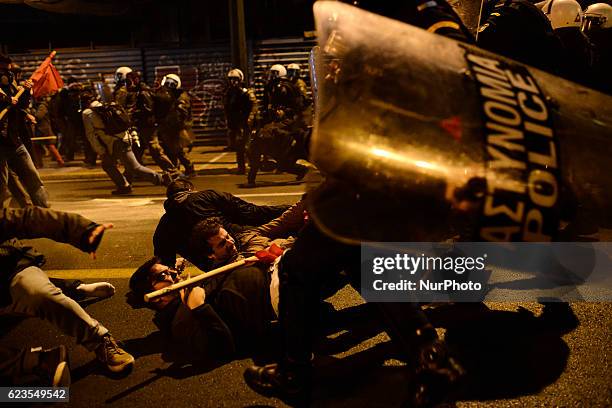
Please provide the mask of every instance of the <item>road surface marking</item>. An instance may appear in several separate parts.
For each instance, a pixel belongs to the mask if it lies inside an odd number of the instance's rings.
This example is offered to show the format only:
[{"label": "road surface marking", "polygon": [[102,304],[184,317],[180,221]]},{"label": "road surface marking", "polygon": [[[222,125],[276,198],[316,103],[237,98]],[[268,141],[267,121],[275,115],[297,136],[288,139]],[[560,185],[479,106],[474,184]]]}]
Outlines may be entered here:
[{"label": "road surface marking", "polygon": [[207,166],[209,166],[213,163],[219,160],[223,157],[229,153],[227,152],[223,152],[212,159],[202,166],[199,170],[207,168]]},{"label": "road surface marking", "polygon": [[[120,203],[129,206],[142,206],[152,204],[156,202],[165,201],[167,197],[159,196],[152,196],[148,197],[128,198],[119,199],[108,198],[96,198],[79,202],[91,202],[103,204],[113,204]],[[295,192],[263,193],[239,194],[233,195],[239,198],[266,197],[300,196],[304,194],[304,191],[300,192]],[[77,203],[74,201],[53,201],[52,199],[51,203],[60,206],[67,203],[72,204]]]},{"label": "road surface marking", "polygon": [[287,196],[300,196],[304,194],[304,192],[288,192],[286,193],[264,193],[242,194],[238,194],[234,196],[241,198],[256,197],[266,197]]},{"label": "road surface marking", "polygon": [[[100,280],[107,279],[115,279],[130,278],[131,276],[140,265],[136,265],[132,268],[116,268],[94,269],[75,269],[53,270],[45,270],[49,277],[63,279],[96,279]],[[190,273],[193,277],[203,272],[194,266],[187,267],[185,273]]]}]

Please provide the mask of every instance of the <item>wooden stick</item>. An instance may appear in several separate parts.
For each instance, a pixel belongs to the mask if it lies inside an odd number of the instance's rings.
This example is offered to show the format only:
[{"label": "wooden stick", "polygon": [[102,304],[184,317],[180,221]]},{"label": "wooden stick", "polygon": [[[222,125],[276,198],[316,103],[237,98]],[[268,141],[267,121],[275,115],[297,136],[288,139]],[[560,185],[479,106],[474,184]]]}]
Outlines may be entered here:
[{"label": "wooden stick", "polygon": [[202,281],[209,278],[235,269],[248,263],[255,262],[259,260],[256,256],[252,256],[215,269],[208,272],[186,280],[174,284],[153,292],[144,295],[144,302],[149,302],[157,298],[179,290],[189,286],[193,286]]},{"label": "wooden stick", "polygon": [[[18,92],[12,97],[19,99],[24,92],[25,90],[25,88],[21,87],[20,86]],[[10,106],[6,108],[0,112],[0,120],[2,120],[7,113],[11,105],[8,105]]]}]

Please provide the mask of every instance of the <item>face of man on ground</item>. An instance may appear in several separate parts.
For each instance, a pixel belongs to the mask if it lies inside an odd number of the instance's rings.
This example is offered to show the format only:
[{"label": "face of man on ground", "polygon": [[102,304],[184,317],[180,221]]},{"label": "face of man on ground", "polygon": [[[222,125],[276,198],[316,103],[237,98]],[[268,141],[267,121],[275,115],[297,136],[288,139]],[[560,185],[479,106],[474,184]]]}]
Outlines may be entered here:
[{"label": "face of man on ground", "polygon": [[[153,291],[162,289],[179,281],[178,274],[175,270],[161,264],[156,264],[150,269],[149,282]],[[162,309],[164,307],[169,303],[177,296],[176,292],[174,293],[163,296],[153,301],[155,307]]]},{"label": "face of man on ground", "polygon": [[235,241],[224,228],[220,227],[217,234],[207,239],[207,242],[212,249],[213,253],[209,255],[210,259],[217,263],[227,262],[237,254],[237,250],[235,245]]}]

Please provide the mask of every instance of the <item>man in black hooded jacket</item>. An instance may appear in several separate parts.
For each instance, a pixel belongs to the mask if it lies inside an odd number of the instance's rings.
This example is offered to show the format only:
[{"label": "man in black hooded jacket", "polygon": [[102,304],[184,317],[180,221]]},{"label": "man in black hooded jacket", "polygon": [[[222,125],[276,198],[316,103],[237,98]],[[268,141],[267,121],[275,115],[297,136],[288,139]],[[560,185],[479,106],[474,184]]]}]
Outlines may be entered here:
[{"label": "man in black hooded jacket", "polygon": [[231,224],[247,226],[257,226],[269,222],[280,215],[290,207],[286,205],[270,206],[261,206],[250,203],[228,193],[212,190],[194,191],[193,184],[185,180],[176,180],[167,188],[167,199],[164,203],[165,213],[161,218],[153,236],[154,255],[159,257],[165,265],[174,265],[177,253],[186,258],[195,265],[205,270],[209,262],[206,256],[200,253],[189,244],[192,229],[198,222],[211,217],[220,217],[223,225],[229,228]]}]

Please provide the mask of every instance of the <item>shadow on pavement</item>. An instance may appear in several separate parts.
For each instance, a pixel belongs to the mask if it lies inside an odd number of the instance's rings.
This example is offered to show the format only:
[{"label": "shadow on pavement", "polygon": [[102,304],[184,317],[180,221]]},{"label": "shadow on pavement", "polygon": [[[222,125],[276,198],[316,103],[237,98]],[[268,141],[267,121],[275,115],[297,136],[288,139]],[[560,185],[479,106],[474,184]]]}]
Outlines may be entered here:
[{"label": "shadow on pavement", "polygon": [[[483,304],[445,304],[427,309],[426,313],[434,325],[446,329],[445,338],[450,349],[466,369],[468,375],[461,396],[461,400],[487,400],[517,397],[536,393],[557,380],[565,368],[569,354],[569,348],[561,336],[574,330],[580,323],[567,303],[546,303],[539,317],[521,306],[515,311],[491,310]],[[312,404],[318,407],[358,406],[377,407],[400,405],[408,396],[410,373],[398,360],[398,353],[391,341],[379,343],[345,357],[333,356],[349,350],[384,330],[371,305],[362,304],[334,312],[330,310],[322,312],[324,325],[321,339],[316,349],[315,371],[316,375]],[[107,403],[115,402],[165,377],[181,380],[203,374],[215,369],[219,364],[202,365],[174,362],[168,366],[151,371],[151,377],[107,399]],[[163,339],[158,331],[145,337],[124,342],[126,349],[138,357],[160,353],[165,361],[169,361],[163,350]],[[79,378],[95,368],[92,363],[79,368],[75,376]]]},{"label": "shadow on pavement", "polygon": [[[464,399],[479,400],[510,398],[536,393],[557,380],[564,371],[569,355],[569,348],[561,336],[574,330],[578,325],[578,320],[567,303],[547,303],[541,315],[536,317],[533,313],[521,307],[516,312],[491,310],[483,306],[477,311],[477,304],[467,305],[450,305],[438,308],[429,314],[431,320],[438,326],[446,327],[445,339],[448,346],[463,365],[468,374]],[[463,307],[463,311],[456,312]]]},{"label": "shadow on pavement", "polygon": [[[579,323],[568,303],[546,303],[543,312],[538,316],[521,307],[516,311],[505,311],[491,310],[483,304],[448,304],[427,311],[428,316],[435,326],[446,328],[445,338],[449,347],[468,373],[460,398],[467,400],[487,400],[517,397],[537,393],[557,380],[564,371],[569,355],[569,348],[561,336],[574,330]],[[335,406],[342,400],[341,406],[398,406],[407,396],[409,373],[404,367],[383,365],[385,361],[395,358],[397,354],[391,342],[386,342],[344,358],[326,356],[318,357],[316,363],[317,383],[313,397],[315,406]],[[319,347],[319,352],[338,353],[360,343],[363,339],[382,331],[366,304],[346,309],[345,318],[357,324],[342,326],[346,331],[334,338],[324,340]]]}]

